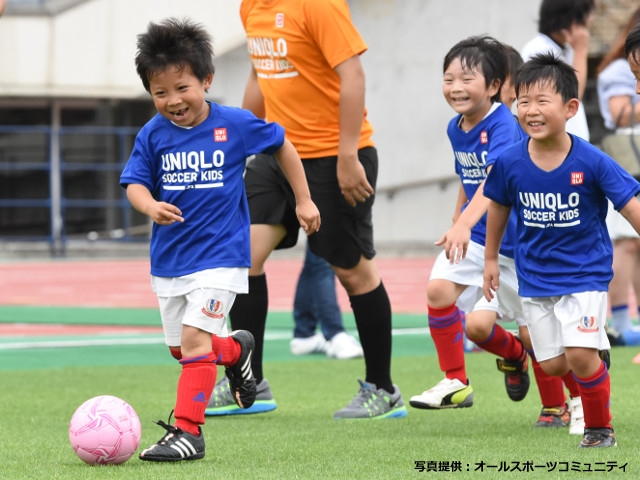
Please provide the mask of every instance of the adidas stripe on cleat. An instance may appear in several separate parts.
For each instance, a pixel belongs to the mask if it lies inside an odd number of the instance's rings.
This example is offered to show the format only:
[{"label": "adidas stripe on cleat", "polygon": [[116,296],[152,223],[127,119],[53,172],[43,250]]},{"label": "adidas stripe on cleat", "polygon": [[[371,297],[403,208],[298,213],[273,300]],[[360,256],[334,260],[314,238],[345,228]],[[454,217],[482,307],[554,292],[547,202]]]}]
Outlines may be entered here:
[{"label": "adidas stripe on cleat", "polygon": [[183,460],[193,460],[205,458],[205,447],[204,438],[200,426],[198,437],[173,426],[169,425],[162,421],[155,422],[167,430],[167,433],[155,444],[142,451],[139,455],[139,459],[144,461],[163,462],[175,462]]},{"label": "adidas stripe on cleat", "polygon": [[473,406],[473,388],[457,379],[451,379],[445,378],[435,386],[419,395],[411,397],[410,404],[413,408],[426,409],[466,408]]},{"label": "adidas stripe on cleat", "polygon": [[245,409],[252,406],[256,397],[256,382],[251,369],[251,363],[255,344],[253,335],[249,332],[245,330],[238,330],[231,333],[230,337],[234,339],[241,347],[241,353],[239,358],[235,365],[225,368],[225,374],[228,379],[231,393],[236,404],[241,408]]}]

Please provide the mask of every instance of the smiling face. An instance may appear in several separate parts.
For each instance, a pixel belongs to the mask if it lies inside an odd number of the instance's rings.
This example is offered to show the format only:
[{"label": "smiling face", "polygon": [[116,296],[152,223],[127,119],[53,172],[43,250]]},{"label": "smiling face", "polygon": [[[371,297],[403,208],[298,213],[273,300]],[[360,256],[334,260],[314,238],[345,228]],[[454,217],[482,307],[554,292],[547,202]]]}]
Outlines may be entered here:
[{"label": "smiling face", "polygon": [[149,77],[149,89],[156,108],[160,114],[179,126],[188,127],[193,127],[204,121],[209,113],[209,107],[205,100],[205,93],[210,88],[213,76],[209,75],[204,81],[200,81],[192,72],[190,67],[172,65],[166,69],[154,74]]},{"label": "smiling face", "polygon": [[549,80],[543,80],[532,84],[526,88],[521,89],[519,93],[517,108],[519,121],[525,131],[533,140],[542,141],[557,139],[566,136],[566,121],[576,114],[579,104],[578,100],[574,98],[564,102],[560,93],[556,91],[553,83]]},{"label": "smiling face", "polygon": [[448,103],[458,114],[462,114],[464,123],[470,128],[478,123],[488,112],[492,104],[491,98],[496,94],[499,86],[491,86],[487,89],[485,78],[481,71],[479,66],[474,69],[462,65],[459,58],[454,58],[444,72],[443,83],[443,93]]}]

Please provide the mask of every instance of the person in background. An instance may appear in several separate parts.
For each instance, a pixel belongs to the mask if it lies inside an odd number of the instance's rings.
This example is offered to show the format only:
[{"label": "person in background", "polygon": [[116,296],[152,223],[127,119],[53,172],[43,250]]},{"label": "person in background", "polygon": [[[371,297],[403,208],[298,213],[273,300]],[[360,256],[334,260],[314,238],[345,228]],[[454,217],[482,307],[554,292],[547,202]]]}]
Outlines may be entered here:
[{"label": "person in background", "polygon": [[[300,355],[319,353],[325,353],[329,358],[342,359],[358,358],[363,356],[362,348],[355,337],[346,333],[343,323],[343,319],[336,293],[335,274],[328,262],[313,253],[307,242],[303,267],[299,275],[295,293],[293,309],[294,327],[293,338],[290,343],[291,354]],[[315,333],[319,325],[322,332]]]},{"label": "person in background", "polygon": [[[609,287],[609,302],[611,314],[609,337],[612,344],[640,345],[640,335],[632,325],[632,315],[629,309],[629,293],[631,285],[635,294],[636,303],[640,302],[640,237],[622,215],[610,203],[607,218],[607,227],[614,245],[613,268],[613,277]],[[640,137],[640,95],[635,92],[636,80],[630,69],[624,50],[626,37],[633,27],[640,23],[640,7],[631,16],[621,32],[598,66],[597,88],[600,111],[606,128],[611,131],[617,130],[621,134],[629,134],[631,129],[635,129],[635,134]],[[639,312],[633,312],[634,318]],[[635,124],[630,124],[633,117]]]},{"label": "person in background", "polygon": [[[365,105],[365,75],[360,56],[368,48],[352,21],[347,0],[307,0],[283,1],[243,0],[240,9],[241,20],[245,29],[252,68],[246,85],[243,106],[262,118],[282,124],[302,159],[312,197],[318,206],[323,220],[322,230],[307,238],[312,251],[329,262],[348,295],[364,354],[365,374],[352,401],[332,415],[338,419],[403,418],[407,413],[399,387],[393,383],[391,375],[392,315],[390,300],[375,261],[372,209],[378,172],[378,158]],[[299,225],[293,221],[290,192],[275,168],[272,157],[258,155],[247,167],[245,181],[251,216],[251,238],[252,264],[249,274],[249,293],[237,297],[230,315],[232,328],[250,331],[255,336],[256,346],[252,367],[257,383],[256,404],[274,410],[276,404],[263,372],[262,356],[268,308],[267,280],[263,266],[274,249],[292,247],[297,241]],[[228,381],[217,384],[206,412],[210,415],[225,415],[237,413],[259,413],[238,408],[228,394]]]},{"label": "person in background", "polygon": [[596,0],[542,0],[539,11],[538,34],[523,46],[521,53],[522,57],[525,62],[536,54],[550,52],[574,68],[578,78],[580,107],[576,115],[570,119],[567,125],[567,131],[589,141],[590,136],[585,109],[581,102],[587,83],[587,67],[590,38],[589,28]]}]

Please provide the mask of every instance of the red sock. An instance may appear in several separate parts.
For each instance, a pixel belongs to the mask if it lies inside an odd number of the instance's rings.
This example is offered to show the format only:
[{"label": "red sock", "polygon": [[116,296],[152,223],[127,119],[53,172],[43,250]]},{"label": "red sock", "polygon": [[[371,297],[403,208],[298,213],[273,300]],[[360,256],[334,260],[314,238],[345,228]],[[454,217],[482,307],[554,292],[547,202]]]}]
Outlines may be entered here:
[{"label": "red sock", "polygon": [[241,349],[240,344],[231,337],[221,337],[216,335],[212,335],[212,348],[216,358],[217,364],[222,365],[226,367],[235,365],[239,358],[241,353]]},{"label": "red sock", "polygon": [[509,360],[518,360],[522,358],[527,354],[521,342],[511,333],[505,330],[502,326],[495,324],[490,335],[486,338],[480,341],[474,341],[478,346],[484,350]]},{"label": "red sock", "polygon": [[611,428],[610,397],[610,376],[603,361],[596,374],[586,378],[578,378],[574,373],[574,377],[578,385],[584,412],[585,428]]},{"label": "red sock", "polygon": [[563,381],[561,377],[557,376],[552,376],[545,373],[537,360],[530,352],[534,373],[540,396],[543,407],[564,407],[567,399],[564,390]]},{"label": "red sock", "polygon": [[178,381],[176,404],[174,414],[176,419],[175,426],[194,435],[199,435],[199,426],[205,423],[204,413],[214,387],[217,373],[214,354],[211,352],[207,355],[185,358],[180,361],[182,365],[182,371]]},{"label": "red sock", "polygon": [[466,384],[467,380],[465,365],[464,352],[462,313],[455,305],[443,308],[435,308],[428,305],[428,318],[430,333],[435,345],[441,370],[445,372],[446,378],[452,379],[456,378]]},{"label": "red sock", "polygon": [[580,396],[579,388],[577,383],[572,372],[570,372],[561,377],[565,385],[569,391],[569,395],[573,398]]}]

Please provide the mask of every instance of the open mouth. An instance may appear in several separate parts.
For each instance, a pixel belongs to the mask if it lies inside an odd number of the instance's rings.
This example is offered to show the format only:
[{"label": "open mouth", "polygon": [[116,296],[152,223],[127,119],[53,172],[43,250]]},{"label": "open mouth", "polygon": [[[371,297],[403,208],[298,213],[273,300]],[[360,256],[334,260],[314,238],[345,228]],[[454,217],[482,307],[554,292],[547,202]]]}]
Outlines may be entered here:
[{"label": "open mouth", "polygon": [[175,118],[173,119],[179,120],[184,118],[188,110],[187,108],[179,110],[172,112],[171,111],[171,115]]}]

